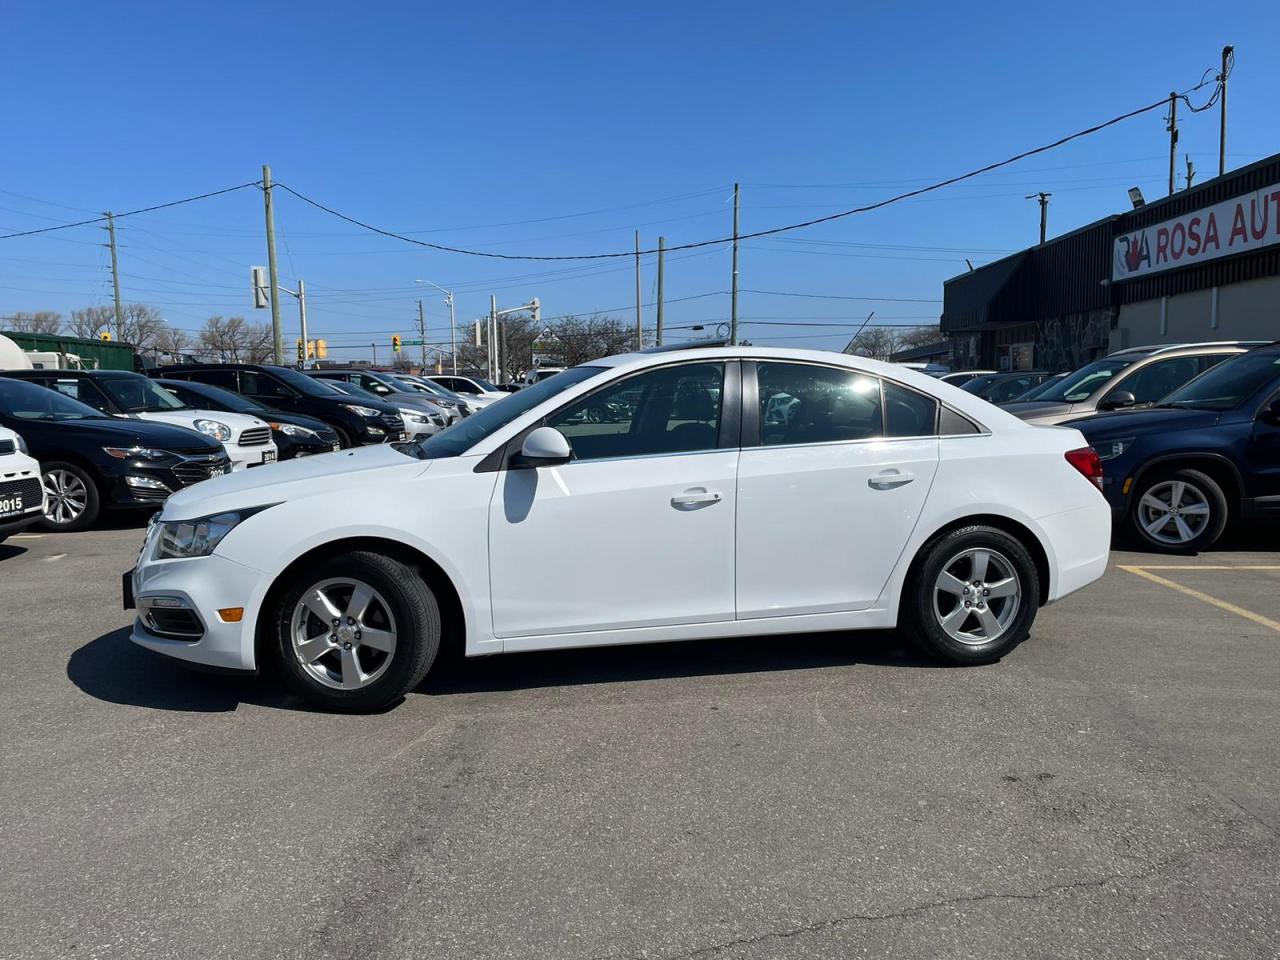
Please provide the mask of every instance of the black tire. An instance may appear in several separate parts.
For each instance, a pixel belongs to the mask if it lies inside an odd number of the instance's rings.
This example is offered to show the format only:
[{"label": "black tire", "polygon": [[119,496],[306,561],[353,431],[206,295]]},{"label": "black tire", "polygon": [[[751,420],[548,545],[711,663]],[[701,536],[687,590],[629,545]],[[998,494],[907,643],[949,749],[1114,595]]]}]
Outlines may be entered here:
[{"label": "black tire", "polygon": [[[441,631],[439,607],[432,591],[413,568],[384,555],[365,551],[352,551],[299,574],[279,598],[274,611],[275,633],[273,646],[276,663],[289,687],[315,706],[331,712],[362,713],[381,711],[399,702],[424,679],[435,660],[439,648]],[[310,673],[294,650],[292,618],[296,607],[305,593],[330,579],[352,578],[370,586],[380,594],[395,627],[395,650],[386,657],[385,670],[367,685],[354,689],[339,689],[327,685]],[[342,654],[338,650],[326,655],[326,664]]]},{"label": "black tire", "polygon": [[[1037,613],[1040,599],[1040,581],[1035,562],[1021,542],[1002,530],[990,526],[974,525],[961,528],[934,539],[924,546],[905,585],[900,605],[899,625],[902,632],[915,648],[927,658],[958,666],[980,665],[996,661],[1027,638]],[[940,613],[939,601],[935,599],[940,577],[947,568],[957,569],[953,562],[972,550],[986,551],[991,555],[990,568],[1008,572],[1016,578],[1017,600],[1000,632],[987,642],[980,642],[980,637],[965,641],[952,637],[940,620],[943,613],[957,612],[953,606]],[[981,602],[994,613],[998,602],[1002,618],[1006,598],[987,598]],[[977,621],[964,618],[956,625],[957,629]],[[961,605],[965,602],[957,596],[956,603]],[[980,633],[976,625],[971,633]]]},{"label": "black tire", "polygon": [[[97,520],[101,511],[100,494],[95,480],[85,469],[73,463],[57,461],[42,463],[42,481],[49,490],[49,510],[39,524],[43,529],[58,532],[73,532],[87,529]],[[50,478],[75,478],[84,488],[84,506],[76,516],[68,521],[59,522],[50,516],[55,514],[54,493],[50,485],[54,481]]]},{"label": "black tire", "polygon": [[[1229,509],[1226,497],[1220,485],[1211,476],[1196,470],[1183,468],[1153,472],[1142,477],[1140,484],[1134,491],[1129,516],[1129,530],[1143,548],[1165,553],[1184,553],[1207,549],[1221,537],[1229,518]],[[1184,483],[1182,506],[1203,504],[1209,511],[1208,516],[1189,539],[1172,542],[1170,537],[1178,537],[1177,527],[1166,525],[1155,532],[1164,534],[1164,540],[1148,531],[1146,524],[1156,517],[1155,511],[1149,511],[1144,505],[1144,498],[1149,496],[1162,500],[1165,491],[1174,483]],[[1182,517],[1184,524],[1199,522],[1197,516],[1188,514],[1190,521]],[[1177,517],[1171,522],[1177,524]]]},{"label": "black tire", "polygon": [[351,449],[354,445],[349,433],[340,426],[334,425],[333,428],[338,438],[339,444],[341,449]]}]

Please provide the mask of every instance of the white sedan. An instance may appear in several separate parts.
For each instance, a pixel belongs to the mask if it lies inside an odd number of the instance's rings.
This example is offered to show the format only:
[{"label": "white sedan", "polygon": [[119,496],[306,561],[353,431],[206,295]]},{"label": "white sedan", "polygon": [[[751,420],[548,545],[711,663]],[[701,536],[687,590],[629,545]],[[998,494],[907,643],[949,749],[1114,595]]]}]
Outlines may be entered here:
[{"label": "white sedan", "polygon": [[457,642],[468,655],[697,638],[899,627],[931,658],[954,664],[991,663],[1026,638],[1038,609],[1099,578],[1107,561],[1111,526],[1097,456],[1075,429],[1032,427],[968,393],[899,366],[825,352],[745,347],[702,347],[604,358],[542,381],[424,441],[362,448],[214,479],[173,495],[150,529],[135,569],[124,576],[125,603],[138,611],[131,638],[144,647],[203,666],[249,671],[274,663],[300,694],[326,709],[368,712],[394,703],[424,679],[442,642]]}]

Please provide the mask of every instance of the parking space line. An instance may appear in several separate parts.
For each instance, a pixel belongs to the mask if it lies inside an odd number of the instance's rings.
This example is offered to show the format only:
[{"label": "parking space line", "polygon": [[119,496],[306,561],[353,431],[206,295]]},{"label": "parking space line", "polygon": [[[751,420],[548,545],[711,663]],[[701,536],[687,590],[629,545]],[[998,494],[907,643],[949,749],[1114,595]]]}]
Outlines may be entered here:
[{"label": "parking space line", "polygon": [[[1262,615],[1222,600],[1202,592],[1149,572],[1145,567],[1120,565],[1120,569],[1179,592],[1242,617],[1280,633],[1280,623]],[[1181,568],[1184,569],[1206,569],[1202,568]]]},{"label": "parking space line", "polygon": [[1177,565],[1157,565],[1143,564],[1139,565],[1122,566],[1119,568],[1131,571],[1136,570],[1200,570],[1219,571],[1234,570],[1261,571],[1280,570],[1280,565],[1248,565],[1244,564],[1216,565],[1181,564]]}]

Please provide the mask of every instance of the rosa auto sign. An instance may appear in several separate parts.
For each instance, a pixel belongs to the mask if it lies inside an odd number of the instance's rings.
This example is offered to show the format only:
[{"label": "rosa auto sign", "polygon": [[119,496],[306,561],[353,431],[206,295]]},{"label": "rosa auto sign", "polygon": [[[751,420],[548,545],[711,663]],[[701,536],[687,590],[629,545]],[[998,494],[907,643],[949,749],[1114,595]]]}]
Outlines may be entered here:
[{"label": "rosa auto sign", "polygon": [[1120,281],[1252,250],[1280,243],[1280,183],[1228,200],[1117,237],[1114,242],[1112,280]]}]

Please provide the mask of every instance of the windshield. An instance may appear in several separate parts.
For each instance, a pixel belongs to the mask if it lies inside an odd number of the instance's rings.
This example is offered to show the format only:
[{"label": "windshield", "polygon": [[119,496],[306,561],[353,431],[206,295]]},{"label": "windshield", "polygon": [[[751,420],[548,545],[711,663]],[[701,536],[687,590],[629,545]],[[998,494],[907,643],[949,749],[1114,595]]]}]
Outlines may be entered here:
[{"label": "windshield", "polygon": [[470,379],[483,390],[489,392],[495,392],[499,389],[489,381],[474,377]]},{"label": "windshield", "polygon": [[981,389],[995,380],[1000,375],[996,374],[989,374],[975,376],[967,381],[960,385],[960,389],[977,395]]},{"label": "windshield", "polygon": [[184,393],[195,400],[189,405],[198,408],[203,406],[207,403],[216,405],[215,409],[248,414],[258,414],[266,410],[264,406],[236,393],[214,386],[181,381],[172,381],[158,380],[158,384],[167,390],[171,390],[178,394]]},{"label": "windshield", "polygon": [[1039,395],[1036,400],[1040,402],[1055,402],[1076,403],[1087,399],[1120,371],[1132,364],[1134,360],[1109,358],[1096,361],[1083,367],[1068,375]]},{"label": "windshield", "polygon": [[100,411],[53,389],[0,376],[0,414],[24,420],[62,421],[67,420],[106,419]]},{"label": "windshield", "polygon": [[318,382],[322,383],[332,391],[355,398],[382,402],[384,398],[358,385],[346,381],[318,378]]},{"label": "windshield", "polygon": [[1177,407],[1224,411],[1235,407],[1270,382],[1280,378],[1280,354],[1269,351],[1264,353],[1246,354],[1218,364],[1169,395],[1156,405],[1162,407]]},{"label": "windshield", "polygon": [[1041,399],[1045,394],[1064,379],[1065,374],[1059,374],[1051,377],[1042,383],[1032,388],[1027,392],[1016,398],[1017,402],[1021,402]]},{"label": "windshield", "polygon": [[129,376],[125,377],[104,377],[96,382],[125,413],[161,412],[188,409],[184,403],[152,380],[141,376]]},{"label": "windshield", "polygon": [[422,441],[417,445],[418,455],[425,459],[459,456],[476,444],[546,400],[569,388],[609,369],[605,367],[582,366],[569,369],[525,388],[499,403],[488,406],[469,417],[458,421],[452,426]]},{"label": "windshield", "polygon": [[316,379],[286,367],[267,367],[271,374],[304,395],[314,397],[331,397],[333,391],[325,389]]}]

